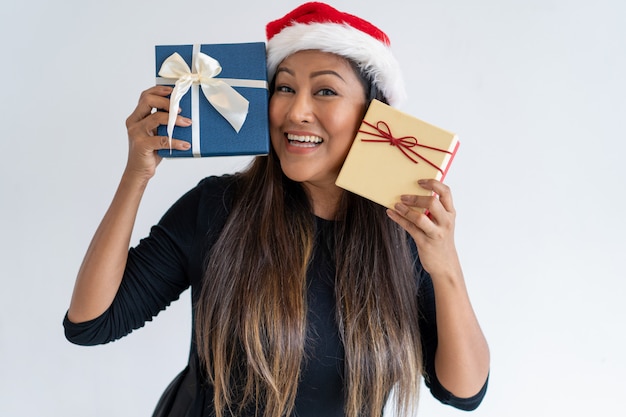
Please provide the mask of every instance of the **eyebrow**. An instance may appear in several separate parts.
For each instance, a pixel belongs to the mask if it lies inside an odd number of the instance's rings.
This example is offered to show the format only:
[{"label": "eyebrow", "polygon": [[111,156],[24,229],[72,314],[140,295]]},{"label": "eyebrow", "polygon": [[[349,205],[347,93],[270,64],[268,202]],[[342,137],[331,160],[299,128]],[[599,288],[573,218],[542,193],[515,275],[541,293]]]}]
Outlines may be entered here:
[{"label": "eyebrow", "polygon": [[343,81],[345,81],[341,75],[335,71],[331,70],[322,70],[320,71],[314,72],[311,74],[311,78],[312,78],[323,75],[333,75],[339,78]]},{"label": "eyebrow", "polygon": [[[310,78],[313,78],[324,75],[333,75],[345,82],[345,80],[340,74],[335,71],[331,70],[319,70],[321,71],[316,71],[312,73],[311,72]],[[294,71],[286,67],[279,67],[276,72],[276,74],[283,72],[287,73],[293,76],[295,75]]]}]

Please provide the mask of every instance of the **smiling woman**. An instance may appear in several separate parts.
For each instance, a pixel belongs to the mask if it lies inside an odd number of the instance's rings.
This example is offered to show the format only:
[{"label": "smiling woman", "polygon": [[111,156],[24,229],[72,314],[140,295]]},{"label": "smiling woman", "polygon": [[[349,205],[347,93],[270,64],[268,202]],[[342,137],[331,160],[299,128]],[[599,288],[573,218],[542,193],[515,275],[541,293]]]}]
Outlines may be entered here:
[{"label": "smiling woman", "polygon": [[[65,324],[67,338],[78,344],[106,343],[139,328],[191,286],[194,312],[194,336],[187,368],[169,385],[156,409],[154,416],[380,416],[387,401],[393,399],[398,415],[408,415],[417,402],[422,374],[433,395],[444,403],[466,410],[477,408],[485,394],[489,369],[489,349],[472,310],[454,243],[455,212],[449,188],[434,180],[419,183],[441,197],[404,196],[393,211],[343,190],[334,184],[361,120],[371,99],[378,96],[394,104],[403,96],[401,78],[386,35],[370,23],[321,3],[307,3],[268,25],[268,69],[273,86],[269,112],[272,149],[269,155],[257,157],[244,172],[205,179],[175,203],[139,246],[127,250],[142,194],[160,161],[156,151],[169,145],[154,133],[157,126],[168,122],[167,110],[171,88],[160,86],[145,90],[127,123],[130,146],[127,166],[113,201],[94,237],[79,272]],[[187,127],[191,120],[178,116],[175,123]],[[172,148],[184,150],[185,142],[172,140]],[[413,207],[428,209],[427,216]]]}]

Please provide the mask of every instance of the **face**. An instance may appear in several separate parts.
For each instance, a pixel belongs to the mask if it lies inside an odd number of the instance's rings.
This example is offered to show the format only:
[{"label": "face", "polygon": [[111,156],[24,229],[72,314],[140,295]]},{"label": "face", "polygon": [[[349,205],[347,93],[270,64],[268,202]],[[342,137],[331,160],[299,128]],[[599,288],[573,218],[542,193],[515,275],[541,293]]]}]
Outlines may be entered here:
[{"label": "face", "polygon": [[337,55],[318,51],[300,51],[286,58],[278,67],[275,80],[275,89],[271,98],[269,108],[271,143],[280,161],[282,170],[288,178],[306,185],[320,187],[335,187],[334,182],[345,159],[363,117],[366,106],[366,100],[364,88],[356,72],[347,60]]}]

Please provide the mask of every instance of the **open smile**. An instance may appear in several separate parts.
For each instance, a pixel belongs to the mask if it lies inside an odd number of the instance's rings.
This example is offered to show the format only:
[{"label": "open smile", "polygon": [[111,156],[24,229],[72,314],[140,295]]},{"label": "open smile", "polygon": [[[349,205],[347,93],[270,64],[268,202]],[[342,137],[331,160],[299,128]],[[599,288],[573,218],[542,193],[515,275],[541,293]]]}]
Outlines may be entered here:
[{"label": "open smile", "polygon": [[303,135],[287,134],[286,136],[288,141],[290,145],[298,147],[314,147],[319,145],[324,142],[320,136]]}]

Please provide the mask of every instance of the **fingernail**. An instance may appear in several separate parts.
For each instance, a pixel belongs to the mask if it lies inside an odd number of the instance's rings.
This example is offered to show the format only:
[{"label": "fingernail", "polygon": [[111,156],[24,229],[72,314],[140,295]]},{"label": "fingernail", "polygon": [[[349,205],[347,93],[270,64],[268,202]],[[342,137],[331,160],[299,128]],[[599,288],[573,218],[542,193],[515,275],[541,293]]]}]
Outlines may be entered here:
[{"label": "fingernail", "polygon": [[191,144],[187,142],[184,142],[181,146],[182,148],[186,150],[190,148],[191,146]]}]

